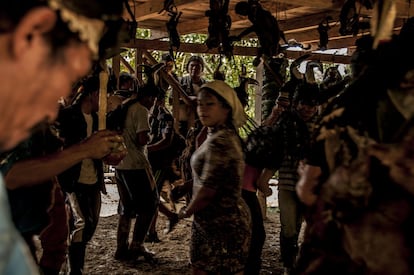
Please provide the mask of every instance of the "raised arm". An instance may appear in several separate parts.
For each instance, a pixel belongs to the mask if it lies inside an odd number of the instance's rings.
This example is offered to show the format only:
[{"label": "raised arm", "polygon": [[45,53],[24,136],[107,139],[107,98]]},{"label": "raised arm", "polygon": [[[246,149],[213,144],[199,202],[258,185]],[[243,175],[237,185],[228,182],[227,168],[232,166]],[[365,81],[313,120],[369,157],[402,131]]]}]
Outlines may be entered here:
[{"label": "raised arm", "polygon": [[203,209],[211,203],[215,196],[217,191],[214,189],[204,186],[202,186],[199,190],[197,194],[193,199],[186,209],[182,211],[180,211],[179,216],[179,218],[186,218]]}]

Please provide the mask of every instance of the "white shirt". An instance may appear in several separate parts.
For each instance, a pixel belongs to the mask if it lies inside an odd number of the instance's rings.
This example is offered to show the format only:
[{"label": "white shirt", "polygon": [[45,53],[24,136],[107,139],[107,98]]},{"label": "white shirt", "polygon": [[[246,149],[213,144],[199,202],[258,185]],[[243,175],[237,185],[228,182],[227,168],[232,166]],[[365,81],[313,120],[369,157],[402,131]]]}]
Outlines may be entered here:
[{"label": "white shirt", "polygon": [[[93,160],[91,159],[84,159],[82,162],[80,174],[78,181],[79,182],[85,184],[93,184],[97,183],[97,172],[94,166]],[[83,113],[83,115],[87,125],[87,137],[91,136],[92,134],[93,119],[91,114],[89,114]]]}]

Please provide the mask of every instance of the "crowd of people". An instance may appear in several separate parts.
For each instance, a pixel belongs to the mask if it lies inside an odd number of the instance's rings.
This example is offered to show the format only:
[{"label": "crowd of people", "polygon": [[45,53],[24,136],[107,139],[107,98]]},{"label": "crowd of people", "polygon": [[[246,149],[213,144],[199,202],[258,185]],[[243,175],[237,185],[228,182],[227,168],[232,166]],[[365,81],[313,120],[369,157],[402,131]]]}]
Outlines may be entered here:
[{"label": "crowd of people", "polygon": [[[354,56],[352,82],[342,81],[341,77],[332,73],[320,85],[313,81],[285,79],[269,116],[244,139],[238,130],[246,125],[248,118],[237,92],[223,80],[208,80],[203,76],[204,60],[199,56],[192,56],[186,64],[187,76],[179,77],[173,73],[173,59],[166,54],[162,59],[165,72],[182,86],[177,125],[167,103],[169,86],[163,79],[141,83],[131,74],[121,73],[116,89],[109,83],[108,112],[123,114],[116,130],[101,129],[98,115],[100,91],[104,83],[98,76],[107,69],[98,62],[108,57],[106,50],[116,46],[123,6],[121,1],[91,1],[87,6],[76,0],[62,1],[23,0],[0,3],[0,100],[2,115],[0,122],[1,177],[0,184],[0,274],[60,274],[64,261],[69,261],[67,274],[82,274],[88,242],[92,239],[98,224],[101,204],[101,193],[105,193],[104,168],[108,163],[114,164],[116,182],[119,194],[117,245],[112,254],[117,261],[135,261],[139,256],[154,264],[156,256],[146,248],[145,242],[159,242],[156,227],[158,211],[167,217],[166,233],[170,233],[181,219],[192,217],[189,261],[194,275],[221,274],[260,274],[262,249],[266,238],[258,191],[271,196],[269,180],[277,174],[281,229],[280,250],[285,274],[413,274],[412,236],[414,207],[412,200],[412,168],[413,72],[414,56],[411,51],[414,22],[409,19],[399,35],[373,49],[371,36],[360,39]],[[179,210],[165,206],[160,198],[164,186],[179,180],[182,184],[171,191],[170,200],[185,198],[185,206]],[[306,223],[304,242],[300,245],[298,238],[304,219]],[[42,252],[39,259],[34,236],[38,236]],[[79,84],[71,95],[74,82]]]}]

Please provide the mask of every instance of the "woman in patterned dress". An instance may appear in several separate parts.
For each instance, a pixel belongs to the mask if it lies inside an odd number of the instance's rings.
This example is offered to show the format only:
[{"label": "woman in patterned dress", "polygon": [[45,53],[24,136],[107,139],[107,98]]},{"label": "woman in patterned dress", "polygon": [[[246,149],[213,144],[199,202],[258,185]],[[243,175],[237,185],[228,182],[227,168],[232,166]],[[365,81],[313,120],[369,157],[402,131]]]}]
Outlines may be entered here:
[{"label": "woman in patterned dress", "polygon": [[188,207],[180,212],[179,217],[184,218],[194,215],[191,238],[190,257],[193,270],[193,274],[243,274],[244,267],[248,253],[251,234],[250,214],[246,205],[241,196],[242,177],[244,166],[242,146],[242,142],[237,133],[237,128],[243,125],[246,120],[246,116],[234,90],[223,81],[214,81],[203,85],[197,97],[197,112],[203,125],[208,127],[208,137],[194,153],[191,160],[194,178],[193,197]]}]

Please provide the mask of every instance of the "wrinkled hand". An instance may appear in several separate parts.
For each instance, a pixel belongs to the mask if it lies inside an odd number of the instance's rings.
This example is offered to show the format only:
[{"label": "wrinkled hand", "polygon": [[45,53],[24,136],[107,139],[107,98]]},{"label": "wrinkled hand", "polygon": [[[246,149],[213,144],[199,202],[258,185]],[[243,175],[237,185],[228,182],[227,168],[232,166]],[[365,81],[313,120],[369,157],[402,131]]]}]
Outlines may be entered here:
[{"label": "wrinkled hand", "polygon": [[81,143],[82,148],[85,152],[88,158],[97,159],[102,159],[107,158],[120,160],[126,155],[126,148],[123,142],[123,138],[115,132],[107,130],[102,130],[93,134],[88,138]]}]

